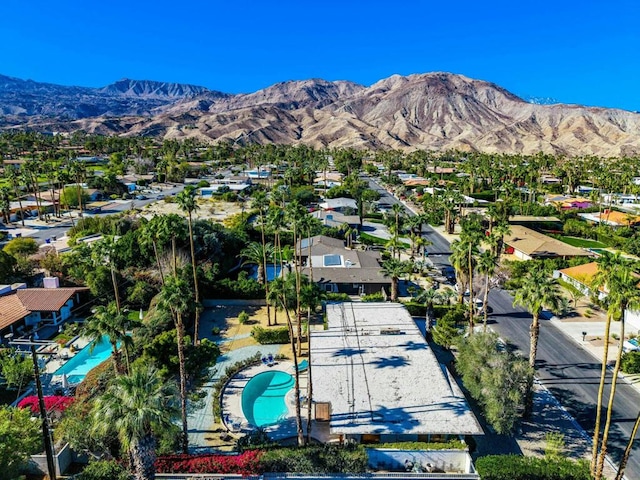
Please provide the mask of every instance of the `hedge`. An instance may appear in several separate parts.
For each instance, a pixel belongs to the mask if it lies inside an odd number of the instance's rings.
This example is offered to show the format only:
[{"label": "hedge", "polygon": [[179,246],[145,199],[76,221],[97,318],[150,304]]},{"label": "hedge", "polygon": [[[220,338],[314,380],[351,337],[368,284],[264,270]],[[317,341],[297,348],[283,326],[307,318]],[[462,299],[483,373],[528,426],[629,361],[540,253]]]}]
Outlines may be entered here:
[{"label": "hedge", "polygon": [[297,473],[320,474],[351,473],[349,474],[365,473],[367,469],[368,457],[365,448],[360,445],[349,445],[342,447],[335,445],[326,444],[324,445],[311,445],[301,448],[283,448],[265,451],[262,456],[260,461],[262,472],[284,472]]},{"label": "hedge", "polygon": [[631,351],[623,354],[621,361],[621,368],[624,373],[631,374],[636,374],[640,373],[640,352],[636,351]]},{"label": "hedge", "polygon": [[157,473],[195,473],[226,474],[257,475],[260,471],[260,459],[263,453],[258,450],[244,452],[238,455],[193,455],[183,454],[158,457],[155,463]]},{"label": "hedge", "polygon": [[251,336],[259,343],[264,345],[269,344],[286,344],[290,343],[289,335],[289,331],[287,327],[274,328],[266,329],[260,326],[254,326],[251,332]]},{"label": "hedge", "polygon": [[479,458],[475,464],[478,472],[483,480],[590,480],[589,464],[584,460],[576,461],[564,458],[554,459],[531,457],[525,457],[517,455],[492,455]]}]

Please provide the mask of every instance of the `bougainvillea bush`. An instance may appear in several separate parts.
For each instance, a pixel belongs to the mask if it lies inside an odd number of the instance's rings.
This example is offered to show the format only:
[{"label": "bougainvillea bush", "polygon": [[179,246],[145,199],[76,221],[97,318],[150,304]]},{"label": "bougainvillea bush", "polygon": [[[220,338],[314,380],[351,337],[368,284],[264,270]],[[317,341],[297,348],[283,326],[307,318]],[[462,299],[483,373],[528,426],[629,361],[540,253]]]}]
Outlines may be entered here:
[{"label": "bougainvillea bush", "polygon": [[[44,396],[43,398],[45,406],[47,412],[55,411],[62,412],[74,401],[74,397],[64,396]],[[20,408],[30,408],[32,413],[39,413],[40,411],[38,397],[36,396],[27,396],[19,402],[17,406]]]},{"label": "bougainvillea bush", "polygon": [[238,455],[171,455],[158,457],[155,464],[157,473],[201,473],[255,475],[260,473],[260,459],[262,455],[262,451],[258,450],[251,450]]}]

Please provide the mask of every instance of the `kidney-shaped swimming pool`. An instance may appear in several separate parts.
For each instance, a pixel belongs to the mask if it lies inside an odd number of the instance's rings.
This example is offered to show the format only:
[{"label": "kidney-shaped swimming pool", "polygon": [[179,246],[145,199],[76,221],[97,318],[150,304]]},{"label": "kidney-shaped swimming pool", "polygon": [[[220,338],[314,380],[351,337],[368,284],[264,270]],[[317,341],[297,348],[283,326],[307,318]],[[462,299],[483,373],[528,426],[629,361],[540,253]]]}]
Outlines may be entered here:
[{"label": "kidney-shaped swimming pool", "polygon": [[274,425],[286,417],[288,410],[285,400],[285,396],[293,386],[295,381],[292,375],[278,370],[273,370],[260,373],[249,380],[243,390],[242,395],[242,410],[249,424],[259,427]]}]

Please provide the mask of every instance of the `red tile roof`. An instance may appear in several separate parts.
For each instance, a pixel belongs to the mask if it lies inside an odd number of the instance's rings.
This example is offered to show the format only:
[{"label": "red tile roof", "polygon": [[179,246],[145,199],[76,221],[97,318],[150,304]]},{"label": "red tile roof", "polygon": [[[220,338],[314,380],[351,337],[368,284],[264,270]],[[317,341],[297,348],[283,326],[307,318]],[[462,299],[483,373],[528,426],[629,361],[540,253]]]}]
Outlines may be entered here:
[{"label": "red tile roof", "polygon": [[59,311],[71,297],[80,291],[89,290],[85,287],[77,288],[37,288],[19,289],[7,295],[0,296],[0,330],[18,321],[33,312],[50,312]]}]

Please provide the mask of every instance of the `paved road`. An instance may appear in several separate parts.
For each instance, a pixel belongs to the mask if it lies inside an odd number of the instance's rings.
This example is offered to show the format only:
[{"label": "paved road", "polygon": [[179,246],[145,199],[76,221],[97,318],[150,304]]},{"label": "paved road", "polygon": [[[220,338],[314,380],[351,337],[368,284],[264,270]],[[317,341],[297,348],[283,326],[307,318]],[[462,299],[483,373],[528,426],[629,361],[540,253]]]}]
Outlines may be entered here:
[{"label": "paved road", "polygon": [[[548,388],[585,431],[592,437],[595,418],[601,364],[592,354],[568,337],[548,320],[542,320],[537,355],[537,375],[543,385]],[[531,322],[531,314],[523,308],[513,306],[513,297],[503,290],[492,290],[489,299],[490,312],[489,321],[493,329],[498,332],[503,339],[527,357],[529,353],[529,326]],[[619,461],[629,438],[640,404],[640,394],[632,387],[620,379],[617,385],[609,444],[609,454],[614,461]],[[429,226],[425,236],[434,244],[429,248],[433,262],[440,265],[450,265],[448,258],[450,251],[448,241]],[[627,466],[625,478],[630,479],[640,479],[640,440],[636,442]],[[372,188],[379,191],[386,203],[400,203],[397,199],[391,195],[373,180],[368,179]],[[611,380],[610,374],[605,391],[605,402],[608,397]],[[407,208],[409,215],[414,214]]]}]

